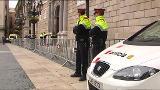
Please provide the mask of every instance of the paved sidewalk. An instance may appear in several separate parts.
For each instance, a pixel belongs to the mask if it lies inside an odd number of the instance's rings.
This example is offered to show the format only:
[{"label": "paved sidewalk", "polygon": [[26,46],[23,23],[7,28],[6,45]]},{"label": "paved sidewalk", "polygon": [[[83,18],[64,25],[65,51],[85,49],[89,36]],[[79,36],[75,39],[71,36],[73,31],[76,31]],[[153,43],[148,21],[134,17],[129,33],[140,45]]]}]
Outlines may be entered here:
[{"label": "paved sidewalk", "polygon": [[10,50],[9,49],[6,45],[2,45],[0,42],[0,90],[25,90],[23,89],[28,90],[30,90],[35,88],[33,84],[28,77],[22,68],[14,57]]},{"label": "paved sidewalk", "polygon": [[78,82],[79,78],[71,78],[70,76],[74,71],[65,67],[62,67],[61,65],[54,62],[46,58],[32,52],[26,49],[18,47],[19,46],[10,45],[12,44],[7,44],[10,50],[13,54],[17,61],[21,66],[24,70],[25,72],[28,76],[36,88],[36,90],[38,89],[39,90],[86,90],[86,81]]}]

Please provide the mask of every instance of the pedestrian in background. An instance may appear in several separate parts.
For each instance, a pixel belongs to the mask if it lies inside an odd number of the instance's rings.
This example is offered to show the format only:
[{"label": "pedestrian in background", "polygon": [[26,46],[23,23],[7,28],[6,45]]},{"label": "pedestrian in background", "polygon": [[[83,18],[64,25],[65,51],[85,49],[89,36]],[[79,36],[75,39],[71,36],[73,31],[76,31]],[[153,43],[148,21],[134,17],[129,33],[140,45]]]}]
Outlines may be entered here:
[{"label": "pedestrian in background", "polygon": [[77,47],[76,56],[76,69],[75,73],[70,76],[73,77],[80,77],[79,81],[83,81],[86,80],[86,76],[88,65],[88,57],[89,41],[89,31],[91,27],[91,24],[89,19],[85,14],[85,9],[78,9],[79,17],[79,19],[77,21],[77,25],[73,28],[73,32],[76,36]]},{"label": "pedestrian in background", "polygon": [[44,45],[46,45],[46,39],[47,35],[44,31],[43,33]]},{"label": "pedestrian in background", "polygon": [[4,46],[5,44],[6,38],[4,37],[6,36],[2,36],[2,42]]},{"label": "pedestrian in background", "polygon": [[94,9],[95,13],[94,11],[95,19],[96,19],[95,22],[95,26],[94,28],[90,30],[89,34],[92,39],[92,41],[91,41],[93,46],[92,49],[92,58],[93,58],[103,50],[107,47],[106,46],[105,42],[107,38],[107,35],[108,31],[107,31],[109,27],[109,26],[105,19],[104,14],[105,9]]}]

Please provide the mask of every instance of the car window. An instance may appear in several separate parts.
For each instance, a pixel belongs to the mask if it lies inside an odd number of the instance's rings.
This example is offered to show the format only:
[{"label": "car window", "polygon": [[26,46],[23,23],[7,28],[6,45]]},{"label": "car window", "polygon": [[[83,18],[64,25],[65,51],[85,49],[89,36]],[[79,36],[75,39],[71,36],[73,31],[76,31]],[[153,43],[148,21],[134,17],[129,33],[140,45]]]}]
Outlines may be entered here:
[{"label": "car window", "polygon": [[151,42],[149,41],[155,42],[160,41],[160,22],[159,22],[157,23],[156,23],[145,30],[133,38],[132,41],[145,42]]},{"label": "car window", "polygon": [[12,38],[16,39],[16,36],[10,36],[10,38]]}]

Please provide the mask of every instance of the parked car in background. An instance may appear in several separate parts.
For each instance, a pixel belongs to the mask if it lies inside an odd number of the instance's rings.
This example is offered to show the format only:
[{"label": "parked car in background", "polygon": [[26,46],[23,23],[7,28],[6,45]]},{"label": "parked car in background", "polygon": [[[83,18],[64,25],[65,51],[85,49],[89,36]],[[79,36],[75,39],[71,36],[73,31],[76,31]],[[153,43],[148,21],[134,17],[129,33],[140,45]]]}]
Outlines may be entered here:
[{"label": "parked car in background", "polygon": [[9,36],[9,40],[16,39],[17,39],[18,35],[16,34],[10,34]]},{"label": "parked car in background", "polygon": [[160,21],[156,21],[152,23],[151,23],[127,39],[108,48],[103,51],[96,56],[91,63],[90,67],[88,68],[87,75],[88,85],[87,85],[89,90],[140,90],[155,90],[153,89],[159,90],[160,88],[160,60]]}]

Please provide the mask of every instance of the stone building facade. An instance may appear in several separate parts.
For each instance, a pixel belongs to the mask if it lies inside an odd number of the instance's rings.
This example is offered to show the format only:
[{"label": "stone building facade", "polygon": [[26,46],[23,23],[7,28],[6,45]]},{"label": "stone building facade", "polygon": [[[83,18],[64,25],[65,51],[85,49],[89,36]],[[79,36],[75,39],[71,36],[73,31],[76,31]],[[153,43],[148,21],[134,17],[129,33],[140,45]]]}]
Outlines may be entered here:
[{"label": "stone building facade", "polygon": [[[0,11],[0,19],[1,17],[0,24],[0,38],[4,35],[5,23],[5,13],[4,12],[5,8],[4,10],[5,6],[4,3],[5,5],[4,1],[0,1],[0,8],[2,8]],[[0,41],[1,43],[1,38]]]},{"label": "stone building facade", "polygon": [[[16,11],[15,18],[15,30],[14,34],[18,34],[18,37],[21,37],[19,38],[24,37],[24,32],[26,31],[23,27],[24,24],[21,23],[24,23],[24,18],[23,20],[24,15],[23,11],[24,13],[24,8],[22,8],[26,5],[24,5],[24,1],[23,0],[19,0],[17,3],[17,4],[15,8],[15,13]],[[25,22],[25,24],[26,24],[26,23]]]},{"label": "stone building facade", "polygon": [[[160,18],[160,0],[89,0],[89,19],[90,17],[92,23],[92,27],[94,26],[95,18],[93,14],[94,10],[94,8],[101,8],[105,9],[105,17],[110,26],[108,35],[108,39],[113,39],[126,38],[128,37],[142,28],[148,24]],[[86,6],[85,0],[42,0],[43,2],[43,8],[39,17],[39,21],[36,25],[36,34],[38,38],[40,34],[40,33],[45,32],[48,34],[53,34],[58,36],[58,38],[74,38],[74,33],[73,35],[72,29],[74,26],[78,17],[77,9],[80,8],[85,8]]]},{"label": "stone building facade", "polygon": [[15,13],[16,15],[14,8],[10,8],[9,11],[9,29],[8,34],[11,34],[15,32]]},{"label": "stone building facade", "polygon": [[37,37],[38,35],[39,37],[40,33],[45,32],[48,34],[50,34],[57,35],[60,39],[62,36],[62,38],[67,35],[67,24],[68,26],[67,21],[67,16],[68,14],[67,11],[68,13],[67,9],[68,3],[67,5],[68,1],[66,0],[43,0],[43,8],[41,12],[41,15],[39,17],[39,22],[37,24],[37,35],[38,33]]},{"label": "stone building facade", "polygon": [[[94,8],[102,8],[106,9],[105,12],[105,17],[110,26],[108,36],[109,40],[110,39],[127,38],[128,37],[142,28],[148,24],[154,21],[159,19],[160,15],[160,1],[158,0],[89,0],[90,3],[89,8],[90,18],[92,22],[92,28],[94,25],[95,19],[93,14],[94,10]],[[67,38],[74,38],[74,33],[73,35],[72,29],[74,26],[78,17],[77,10],[79,8],[84,8],[86,7],[85,2],[85,0],[80,0],[82,1],[76,0],[50,0],[46,0],[45,2],[44,9],[41,16],[39,17],[41,18],[38,24],[38,31],[36,32],[44,32],[56,34],[61,37],[62,36],[67,36]]]},{"label": "stone building facade", "polygon": [[36,25],[36,35],[38,36],[41,34],[39,33],[46,32],[47,34],[51,33],[48,31],[49,25],[48,26],[49,22],[48,24],[49,18],[48,20],[49,16],[49,2],[47,0],[43,0],[43,8],[41,12],[41,15],[39,17],[39,21]]},{"label": "stone building facade", "polygon": [[1,37],[5,35],[6,36],[7,36],[8,26],[9,26],[8,22],[8,18],[9,6],[9,1],[7,0],[1,0],[0,3],[0,9],[1,7],[0,12],[0,20],[1,18],[0,23],[0,42],[2,42]]},{"label": "stone building facade", "polygon": [[[90,0],[90,18],[94,26],[94,21],[93,12],[94,8],[102,8],[106,9],[105,13],[105,17],[108,22],[110,26],[108,36],[109,39],[126,38],[128,37],[142,28],[148,24],[160,18],[160,0]],[[85,3],[80,5],[77,5],[77,1],[75,1],[69,0],[68,5],[68,29],[69,37],[72,32],[72,28],[74,25],[75,21],[77,17],[77,8],[85,8]]]}]

